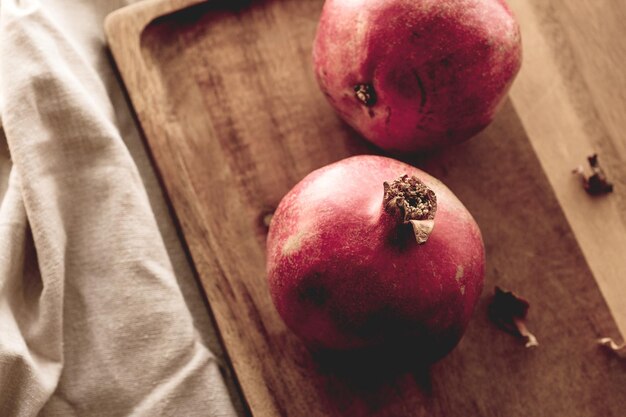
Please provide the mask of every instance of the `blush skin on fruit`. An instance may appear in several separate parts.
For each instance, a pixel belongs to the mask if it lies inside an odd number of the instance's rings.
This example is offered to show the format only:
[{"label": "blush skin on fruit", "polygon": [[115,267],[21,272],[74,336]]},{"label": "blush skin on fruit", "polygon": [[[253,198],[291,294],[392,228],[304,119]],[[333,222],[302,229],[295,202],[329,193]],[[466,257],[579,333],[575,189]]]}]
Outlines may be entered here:
[{"label": "blush skin on fruit", "polygon": [[313,56],[315,73],[321,89],[339,115],[368,140],[385,150],[397,152],[414,152],[436,148],[463,141],[475,135],[491,123],[521,65],[522,53],[519,26],[504,0],[326,0],[314,43]]},{"label": "blush skin on fruit", "polygon": [[312,172],[284,197],[272,218],[267,241],[267,273],[270,292],[277,310],[289,328],[314,349],[344,351],[403,345],[416,346],[414,353],[429,363],[444,356],[458,343],[471,317],[483,286],[485,262],[481,233],[470,213],[444,184],[419,169],[390,158],[364,155],[348,158]]}]

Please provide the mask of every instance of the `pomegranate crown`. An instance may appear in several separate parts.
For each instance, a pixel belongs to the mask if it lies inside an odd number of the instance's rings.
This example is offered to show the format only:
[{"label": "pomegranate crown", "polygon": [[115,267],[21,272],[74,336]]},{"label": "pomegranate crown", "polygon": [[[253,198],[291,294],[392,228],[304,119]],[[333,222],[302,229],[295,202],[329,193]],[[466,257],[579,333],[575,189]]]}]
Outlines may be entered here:
[{"label": "pomegranate crown", "polygon": [[422,244],[427,241],[434,226],[434,220],[437,208],[437,199],[433,190],[431,189],[415,176],[409,176],[405,174],[399,178],[390,183],[384,181],[384,205],[385,211],[404,224],[411,224],[414,231],[417,243]]}]

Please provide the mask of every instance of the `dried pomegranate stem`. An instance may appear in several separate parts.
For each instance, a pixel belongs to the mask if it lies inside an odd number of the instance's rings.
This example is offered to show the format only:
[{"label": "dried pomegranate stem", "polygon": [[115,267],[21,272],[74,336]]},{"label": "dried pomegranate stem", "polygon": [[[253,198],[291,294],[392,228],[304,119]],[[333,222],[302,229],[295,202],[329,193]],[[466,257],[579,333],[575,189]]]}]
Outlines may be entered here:
[{"label": "dried pomegranate stem", "polygon": [[571,172],[581,177],[584,188],[588,194],[596,196],[613,192],[614,187],[613,184],[608,181],[606,174],[598,162],[598,154],[594,154],[588,157],[588,161],[592,171],[592,176],[586,177],[584,169],[581,165]]},{"label": "dried pomegranate stem", "polygon": [[403,175],[390,184],[386,182],[383,184],[384,188],[384,208],[386,212],[403,224],[411,224],[415,237],[418,244],[424,244],[428,239],[434,227],[434,219],[437,208],[437,201],[435,192],[414,176]]}]

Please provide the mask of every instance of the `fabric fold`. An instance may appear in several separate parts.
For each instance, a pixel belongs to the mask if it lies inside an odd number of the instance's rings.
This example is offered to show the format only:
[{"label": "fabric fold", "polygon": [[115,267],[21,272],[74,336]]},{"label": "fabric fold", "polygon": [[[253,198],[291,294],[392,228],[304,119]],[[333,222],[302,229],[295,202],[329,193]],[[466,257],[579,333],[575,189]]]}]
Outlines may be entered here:
[{"label": "fabric fold", "polygon": [[[0,221],[0,415],[5,416],[141,416],[172,415],[197,416],[229,416],[236,415],[220,373],[218,362],[203,342],[189,309],[190,303],[201,304],[200,297],[193,302],[183,296],[140,173],[118,127],[118,117],[110,96],[111,74],[102,79],[104,48],[96,41],[101,30],[71,20],[71,15],[103,20],[112,5],[106,2],[1,0],[0,13],[0,84],[2,124],[12,161],[8,186],[1,196]],[[90,36],[76,38],[77,33]]]}]

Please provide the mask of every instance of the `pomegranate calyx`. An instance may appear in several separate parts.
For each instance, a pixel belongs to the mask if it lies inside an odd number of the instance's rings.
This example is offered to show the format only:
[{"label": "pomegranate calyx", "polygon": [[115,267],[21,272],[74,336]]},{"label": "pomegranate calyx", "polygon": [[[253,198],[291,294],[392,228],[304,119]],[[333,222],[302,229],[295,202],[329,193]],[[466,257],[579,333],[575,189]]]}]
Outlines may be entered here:
[{"label": "pomegranate calyx", "polygon": [[362,83],[364,84],[358,84],[354,86],[354,90],[356,98],[364,105],[367,107],[371,107],[375,105],[377,101],[377,96],[374,88],[372,84],[368,84]]},{"label": "pomegranate calyx", "polygon": [[427,186],[415,176],[404,175],[390,183],[384,181],[384,208],[386,212],[403,224],[410,224],[413,228],[416,240],[418,244],[425,244],[434,228],[434,220],[437,208],[437,200],[434,191]]}]

